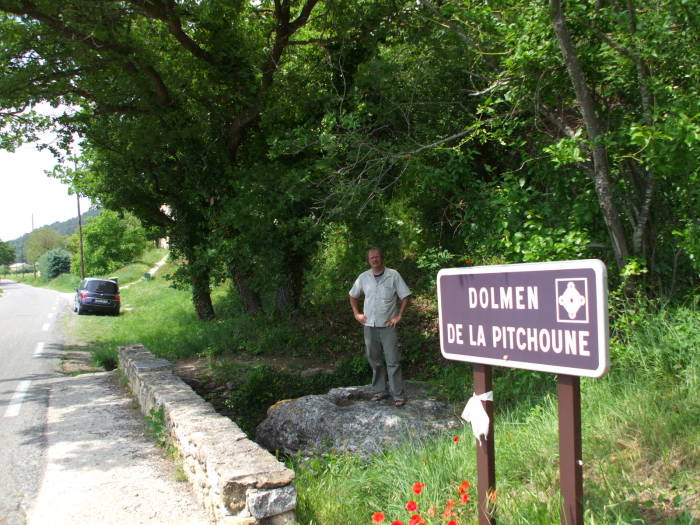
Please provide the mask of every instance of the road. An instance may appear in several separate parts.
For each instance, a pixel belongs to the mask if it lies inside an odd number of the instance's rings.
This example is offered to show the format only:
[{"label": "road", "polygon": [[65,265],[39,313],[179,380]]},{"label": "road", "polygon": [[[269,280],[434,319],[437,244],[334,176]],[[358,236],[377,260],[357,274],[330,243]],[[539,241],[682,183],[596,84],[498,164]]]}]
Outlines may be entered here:
[{"label": "road", "polygon": [[58,373],[64,339],[61,318],[72,313],[70,295],[0,280],[0,359],[0,525],[120,525],[126,523],[137,525],[210,525],[211,521],[202,507],[195,501],[189,484],[178,482],[181,477],[174,462],[167,460],[147,434],[141,414],[134,406],[134,400],[121,386],[116,372],[87,373],[75,376]]},{"label": "road", "polygon": [[24,524],[28,509],[37,493],[44,468],[45,430],[50,382],[57,378],[58,355],[62,344],[60,327],[57,321],[62,312],[67,312],[66,299],[59,292],[31,287],[7,281],[0,281],[0,288],[4,292],[0,299],[0,464],[0,521],[4,525]]}]

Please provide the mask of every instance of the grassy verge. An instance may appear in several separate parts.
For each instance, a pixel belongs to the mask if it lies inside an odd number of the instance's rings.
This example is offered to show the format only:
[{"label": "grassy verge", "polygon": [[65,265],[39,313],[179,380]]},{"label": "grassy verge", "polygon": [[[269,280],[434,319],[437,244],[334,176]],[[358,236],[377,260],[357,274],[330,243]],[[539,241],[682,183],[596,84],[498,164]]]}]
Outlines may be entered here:
[{"label": "grassy verge", "polygon": [[[126,284],[140,278],[166,254],[168,250],[160,249],[153,249],[145,252],[139,261],[130,264],[108,275],[90,275],[90,277],[107,278],[118,277],[121,284]],[[45,280],[39,276],[35,277],[34,273],[26,273],[24,274],[9,274],[7,278],[14,281],[33,286],[47,288],[63,292],[72,292],[79,283],[80,279],[78,275],[72,274],[62,274],[56,278],[51,280]]]},{"label": "grassy verge", "polygon": [[[635,332],[625,342],[617,341],[613,346],[615,357],[611,373],[603,379],[582,380],[582,412],[586,524],[688,524],[700,522],[700,376],[700,312],[682,308],[654,313],[639,313]],[[455,442],[452,435],[410,445],[364,462],[351,457],[333,456],[297,465],[298,518],[301,524],[367,524],[375,511],[385,512],[388,524],[395,518],[407,524],[412,514],[405,507],[408,500],[418,501],[420,514],[427,523],[445,523],[446,500],[459,501],[459,483],[476,480],[474,438],[466,427]],[[557,397],[546,393],[537,404],[522,404],[496,403],[497,492],[495,497],[498,519],[510,524],[559,524]],[[455,504],[459,524],[478,523],[473,485],[469,504]],[[427,485],[419,497],[410,490],[416,481]]]}]

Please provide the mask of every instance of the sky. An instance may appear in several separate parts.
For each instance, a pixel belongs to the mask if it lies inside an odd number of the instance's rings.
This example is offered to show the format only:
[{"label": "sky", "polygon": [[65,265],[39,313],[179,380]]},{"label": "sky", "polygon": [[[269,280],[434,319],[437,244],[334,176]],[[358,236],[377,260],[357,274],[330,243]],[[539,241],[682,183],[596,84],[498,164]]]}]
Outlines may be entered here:
[{"label": "sky", "polygon": [[[77,196],[68,194],[68,186],[45,174],[45,170],[51,170],[56,163],[54,158],[49,151],[38,151],[35,144],[25,144],[12,153],[0,149],[0,240],[8,241],[32,231],[32,220],[35,229],[59,221],[63,221],[77,216]],[[90,200],[81,197],[80,205],[82,214],[90,207]]]}]

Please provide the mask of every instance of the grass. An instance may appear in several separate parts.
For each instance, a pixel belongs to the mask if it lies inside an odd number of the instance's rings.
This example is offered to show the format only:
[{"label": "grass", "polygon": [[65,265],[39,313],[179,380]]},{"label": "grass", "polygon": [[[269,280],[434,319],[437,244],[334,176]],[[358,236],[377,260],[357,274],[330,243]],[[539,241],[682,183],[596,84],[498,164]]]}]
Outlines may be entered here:
[{"label": "grass", "polygon": [[[586,524],[697,524],[700,518],[700,312],[695,306],[658,308],[653,305],[631,304],[613,309],[615,336],[611,344],[612,366],[606,378],[581,380],[584,465],[585,520]],[[117,318],[106,316],[71,316],[76,334],[96,351],[115,352],[118,345],[141,342],[157,355],[174,360],[195,356],[208,358],[214,380],[238,393],[227,397],[231,410],[259,411],[255,408],[275,401],[262,395],[273,385],[300,386],[285,375],[255,365],[274,356],[290,362],[313,358],[321,364],[361,353],[361,336],[351,323],[343,325],[346,303],[328,312],[312,312],[299,327],[263,316],[253,319],[242,317],[225,289],[217,289],[213,297],[221,319],[207,324],[196,320],[189,292],[172,289],[162,275],[170,270],[166,267],[153,280],[142,280],[122,292],[123,314]],[[302,462],[290,457],[287,462],[295,469],[298,496],[297,519],[301,525],[367,524],[376,510],[408,524],[407,500],[415,499],[427,523],[446,523],[441,516],[449,499],[459,500],[459,483],[470,480],[470,503],[455,505],[460,525],[476,523],[476,474],[474,440],[467,426],[456,435],[445,435],[408,445],[365,460],[343,455],[329,455]],[[554,376],[518,370],[495,369],[494,376],[497,488],[496,503],[499,522],[511,524],[559,524],[557,401]],[[404,325],[404,354],[408,377],[432,381],[447,400],[463,404],[471,391],[471,367],[462,363],[446,362],[440,358],[434,330],[435,301],[418,297]],[[419,496],[411,492],[412,483],[419,481],[427,485]],[[252,364],[242,364],[229,359],[246,354]],[[141,268],[128,275],[143,275]],[[431,506],[435,508],[435,516],[428,515]],[[351,380],[339,373],[342,382]]]},{"label": "grass", "polygon": [[[682,308],[640,314],[640,324],[624,348],[616,348],[619,364],[614,361],[610,374],[602,379],[582,379],[582,418],[584,462],[585,522],[592,524],[688,524],[700,522],[700,354],[700,313],[692,309]],[[464,428],[457,443],[449,435],[421,443],[413,443],[365,462],[345,456],[332,456],[305,463],[293,463],[297,471],[298,517],[301,524],[367,524],[374,511],[385,512],[388,523],[395,518],[407,523],[410,515],[405,509],[406,501],[417,498],[410,486],[417,481],[427,484],[418,504],[423,517],[432,505],[440,515],[447,499],[455,499],[460,481],[476,481],[475,448],[470,429]],[[538,404],[514,404],[496,411],[495,433],[497,496],[497,518],[509,524],[559,524],[557,397],[546,393]],[[460,524],[478,523],[472,491],[472,502],[460,508]],[[435,518],[427,523],[445,523]]]},{"label": "grass", "polygon": [[[135,281],[140,278],[166,254],[167,250],[155,248],[146,251],[139,260],[113,272],[113,273],[105,275],[90,275],[90,277],[107,278],[117,277],[122,285]],[[45,280],[39,276],[35,277],[34,273],[20,273],[16,274],[8,274],[6,278],[14,281],[33,286],[47,288],[62,292],[73,292],[80,282],[80,277],[75,274],[61,274],[57,278],[50,280]]]}]

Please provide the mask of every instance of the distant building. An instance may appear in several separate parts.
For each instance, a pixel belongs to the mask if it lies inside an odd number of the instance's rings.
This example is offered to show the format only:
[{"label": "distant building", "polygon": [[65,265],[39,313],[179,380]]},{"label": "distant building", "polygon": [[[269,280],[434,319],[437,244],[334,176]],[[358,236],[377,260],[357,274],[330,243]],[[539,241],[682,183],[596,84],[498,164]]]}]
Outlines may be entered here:
[{"label": "distant building", "polygon": [[31,269],[34,267],[33,266],[27,263],[21,262],[20,263],[16,263],[9,265],[9,269],[11,272],[15,272],[17,273],[21,272],[26,269]]}]

